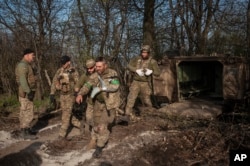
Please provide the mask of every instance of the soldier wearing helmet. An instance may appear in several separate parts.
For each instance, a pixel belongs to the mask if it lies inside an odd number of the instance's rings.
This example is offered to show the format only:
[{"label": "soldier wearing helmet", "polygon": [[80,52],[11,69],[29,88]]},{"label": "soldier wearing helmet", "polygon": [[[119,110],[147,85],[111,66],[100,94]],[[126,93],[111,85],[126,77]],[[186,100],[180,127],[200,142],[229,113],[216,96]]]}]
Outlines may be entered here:
[{"label": "soldier wearing helmet", "polygon": [[55,99],[55,92],[59,90],[60,96],[60,105],[62,112],[61,122],[62,121],[61,127],[59,133],[59,139],[64,139],[66,138],[68,134],[68,130],[71,124],[75,127],[79,129],[80,132],[81,130],[81,124],[80,120],[76,117],[75,116],[71,116],[72,114],[73,105],[75,101],[74,91],[74,87],[77,82],[79,78],[79,74],[78,72],[75,68],[71,67],[71,60],[69,56],[66,55],[61,57],[60,62],[61,62],[61,66],[57,71],[53,78],[52,84],[51,86],[50,99],[52,103]]},{"label": "soldier wearing helmet", "polygon": [[140,95],[141,99],[144,105],[151,107],[152,107],[152,103],[150,97],[150,96],[152,92],[152,87],[151,82],[152,76],[159,76],[160,74],[160,70],[156,60],[153,59],[150,54],[151,50],[150,46],[148,45],[143,45],[141,48],[141,52],[139,56],[137,56],[130,61],[127,67],[128,70],[133,74],[133,78],[129,91],[129,93],[127,98],[127,102],[125,111],[126,115],[128,115],[132,121],[136,120],[136,118],[133,113],[133,109],[136,99],[140,93]]},{"label": "soldier wearing helmet", "polygon": [[[79,91],[87,81],[91,75],[95,72],[95,60],[93,59],[88,59],[86,62],[85,66],[86,70],[86,73],[82,74],[79,79],[75,86],[75,93],[78,93]],[[86,134],[90,134],[90,131],[93,125],[93,105],[92,101],[89,97],[89,95],[87,95],[86,101],[87,107],[84,119],[85,119],[84,125],[85,133]],[[95,145],[93,142],[91,142],[88,147],[88,149],[93,149],[91,148],[96,146]]]}]

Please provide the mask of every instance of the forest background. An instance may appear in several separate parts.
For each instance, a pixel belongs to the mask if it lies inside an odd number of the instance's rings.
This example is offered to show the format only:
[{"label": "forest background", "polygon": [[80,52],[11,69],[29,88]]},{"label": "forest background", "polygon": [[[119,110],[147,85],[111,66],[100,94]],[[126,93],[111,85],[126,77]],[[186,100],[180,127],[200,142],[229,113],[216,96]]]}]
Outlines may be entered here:
[{"label": "forest background", "polygon": [[108,58],[112,67],[117,70],[122,81],[126,70],[126,65],[132,57],[138,55],[142,44],[148,44],[152,46],[153,50],[153,56],[158,60],[169,51],[186,56],[191,56],[197,54],[208,55],[215,54],[229,54],[237,56],[249,57],[250,41],[250,0],[90,0],[6,0],[0,0],[0,102],[0,106],[5,106],[17,104],[17,88],[14,71],[17,63],[22,57],[22,52],[25,48],[29,47],[34,49],[36,54],[36,62],[34,64],[38,78],[36,97],[36,101],[42,101],[48,97],[50,89],[49,81],[46,77],[46,72],[51,80],[60,65],[59,60],[62,55],[68,55],[72,58],[73,64],[82,74],[84,71],[84,64],[86,59],[101,56]]}]

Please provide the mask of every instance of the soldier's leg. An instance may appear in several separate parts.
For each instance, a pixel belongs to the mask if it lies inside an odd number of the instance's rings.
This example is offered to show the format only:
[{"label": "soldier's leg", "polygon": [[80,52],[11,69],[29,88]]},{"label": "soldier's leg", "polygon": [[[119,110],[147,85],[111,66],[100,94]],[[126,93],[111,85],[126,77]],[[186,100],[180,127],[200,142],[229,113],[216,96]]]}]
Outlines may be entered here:
[{"label": "soldier's leg", "polygon": [[142,101],[145,106],[152,107],[152,104],[150,96],[152,93],[152,91],[149,85],[148,86],[148,82],[144,82],[141,84],[141,88],[145,90],[141,91],[141,97]]},{"label": "soldier's leg", "polygon": [[30,128],[31,128],[31,123],[33,119],[34,115],[34,107],[33,102],[30,101],[26,98],[19,97],[19,101],[21,105],[20,108],[19,118],[20,124],[21,135],[20,136],[25,139],[37,139],[37,137],[32,134],[36,134],[37,133],[33,133]]},{"label": "soldier's leg", "polygon": [[133,81],[130,87],[129,92],[127,99],[126,107],[125,110],[125,114],[130,116],[133,115],[133,107],[135,103],[136,99],[137,98],[140,91],[140,83],[142,82],[134,81]]},{"label": "soldier's leg", "polygon": [[85,133],[89,133],[90,132],[92,127],[93,127],[93,108],[94,110],[93,105],[92,103],[89,103],[88,102],[86,111],[85,116],[86,116],[85,120],[86,118],[85,122],[84,126],[85,124],[84,130],[85,128]]},{"label": "soldier's leg", "polygon": [[[95,157],[97,158],[101,156],[102,150],[107,142],[109,138],[110,131],[108,130],[108,126],[110,119],[110,118],[106,109],[106,108],[105,104],[100,103],[97,101],[96,101],[94,106],[94,110],[93,115],[94,125],[93,130],[96,135],[97,140],[96,141],[96,149],[94,153],[93,152],[93,157]],[[111,117],[114,117],[113,114],[115,115],[115,110],[110,112],[113,116]]]},{"label": "soldier's leg", "polygon": [[82,135],[83,133],[83,128],[82,123],[80,119],[73,115],[71,117],[71,122],[74,127],[77,128],[77,129],[79,133],[78,135]]},{"label": "soldier's leg", "polygon": [[80,109],[82,108],[74,106],[75,102],[75,96],[72,96],[72,110],[71,119],[71,123],[73,126],[73,127],[77,128],[78,132],[79,132],[78,135],[82,135],[83,133],[82,117],[82,112],[84,111]]},{"label": "soldier's leg", "polygon": [[28,128],[32,127],[31,126],[31,123],[34,117],[34,106],[32,101],[30,101],[26,98],[19,97],[19,101],[21,106],[20,107],[20,112],[19,116],[20,126],[21,129]]},{"label": "soldier's leg", "polygon": [[91,134],[91,139],[89,143],[87,144],[86,149],[86,150],[95,149],[96,148],[97,134],[94,129],[93,131],[92,129]]},{"label": "soldier's leg", "polygon": [[62,122],[61,127],[59,133],[59,137],[65,138],[67,135],[67,131],[70,125],[70,121],[72,110],[72,101],[69,95],[61,95],[60,98],[62,114],[62,120],[61,118]]}]

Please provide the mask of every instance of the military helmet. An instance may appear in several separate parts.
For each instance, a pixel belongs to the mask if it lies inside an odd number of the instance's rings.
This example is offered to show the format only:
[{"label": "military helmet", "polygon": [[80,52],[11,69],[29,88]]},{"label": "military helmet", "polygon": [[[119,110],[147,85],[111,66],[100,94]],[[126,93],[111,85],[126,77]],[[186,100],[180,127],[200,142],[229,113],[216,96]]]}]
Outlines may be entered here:
[{"label": "military helmet", "polygon": [[144,45],[141,47],[141,51],[143,51],[150,52],[151,50],[150,46],[148,45]]},{"label": "military helmet", "polygon": [[89,59],[87,60],[85,66],[86,64],[86,68],[90,68],[94,67],[95,63],[95,60],[93,59]]},{"label": "military helmet", "polygon": [[70,57],[66,55],[65,55],[61,57],[60,61],[62,65],[66,64],[69,60],[70,62]]}]

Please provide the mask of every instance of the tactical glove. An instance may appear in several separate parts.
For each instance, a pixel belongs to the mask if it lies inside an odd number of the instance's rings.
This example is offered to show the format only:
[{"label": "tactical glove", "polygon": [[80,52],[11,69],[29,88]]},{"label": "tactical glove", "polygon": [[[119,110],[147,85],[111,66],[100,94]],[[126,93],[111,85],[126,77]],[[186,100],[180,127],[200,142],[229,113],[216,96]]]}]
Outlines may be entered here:
[{"label": "tactical glove", "polygon": [[27,98],[31,101],[33,101],[35,93],[34,91],[30,91],[27,95]]},{"label": "tactical glove", "polygon": [[147,69],[145,69],[145,75],[148,76],[152,74],[153,70]]},{"label": "tactical glove", "polygon": [[139,76],[144,76],[144,74],[143,69],[137,69],[136,72]]}]

